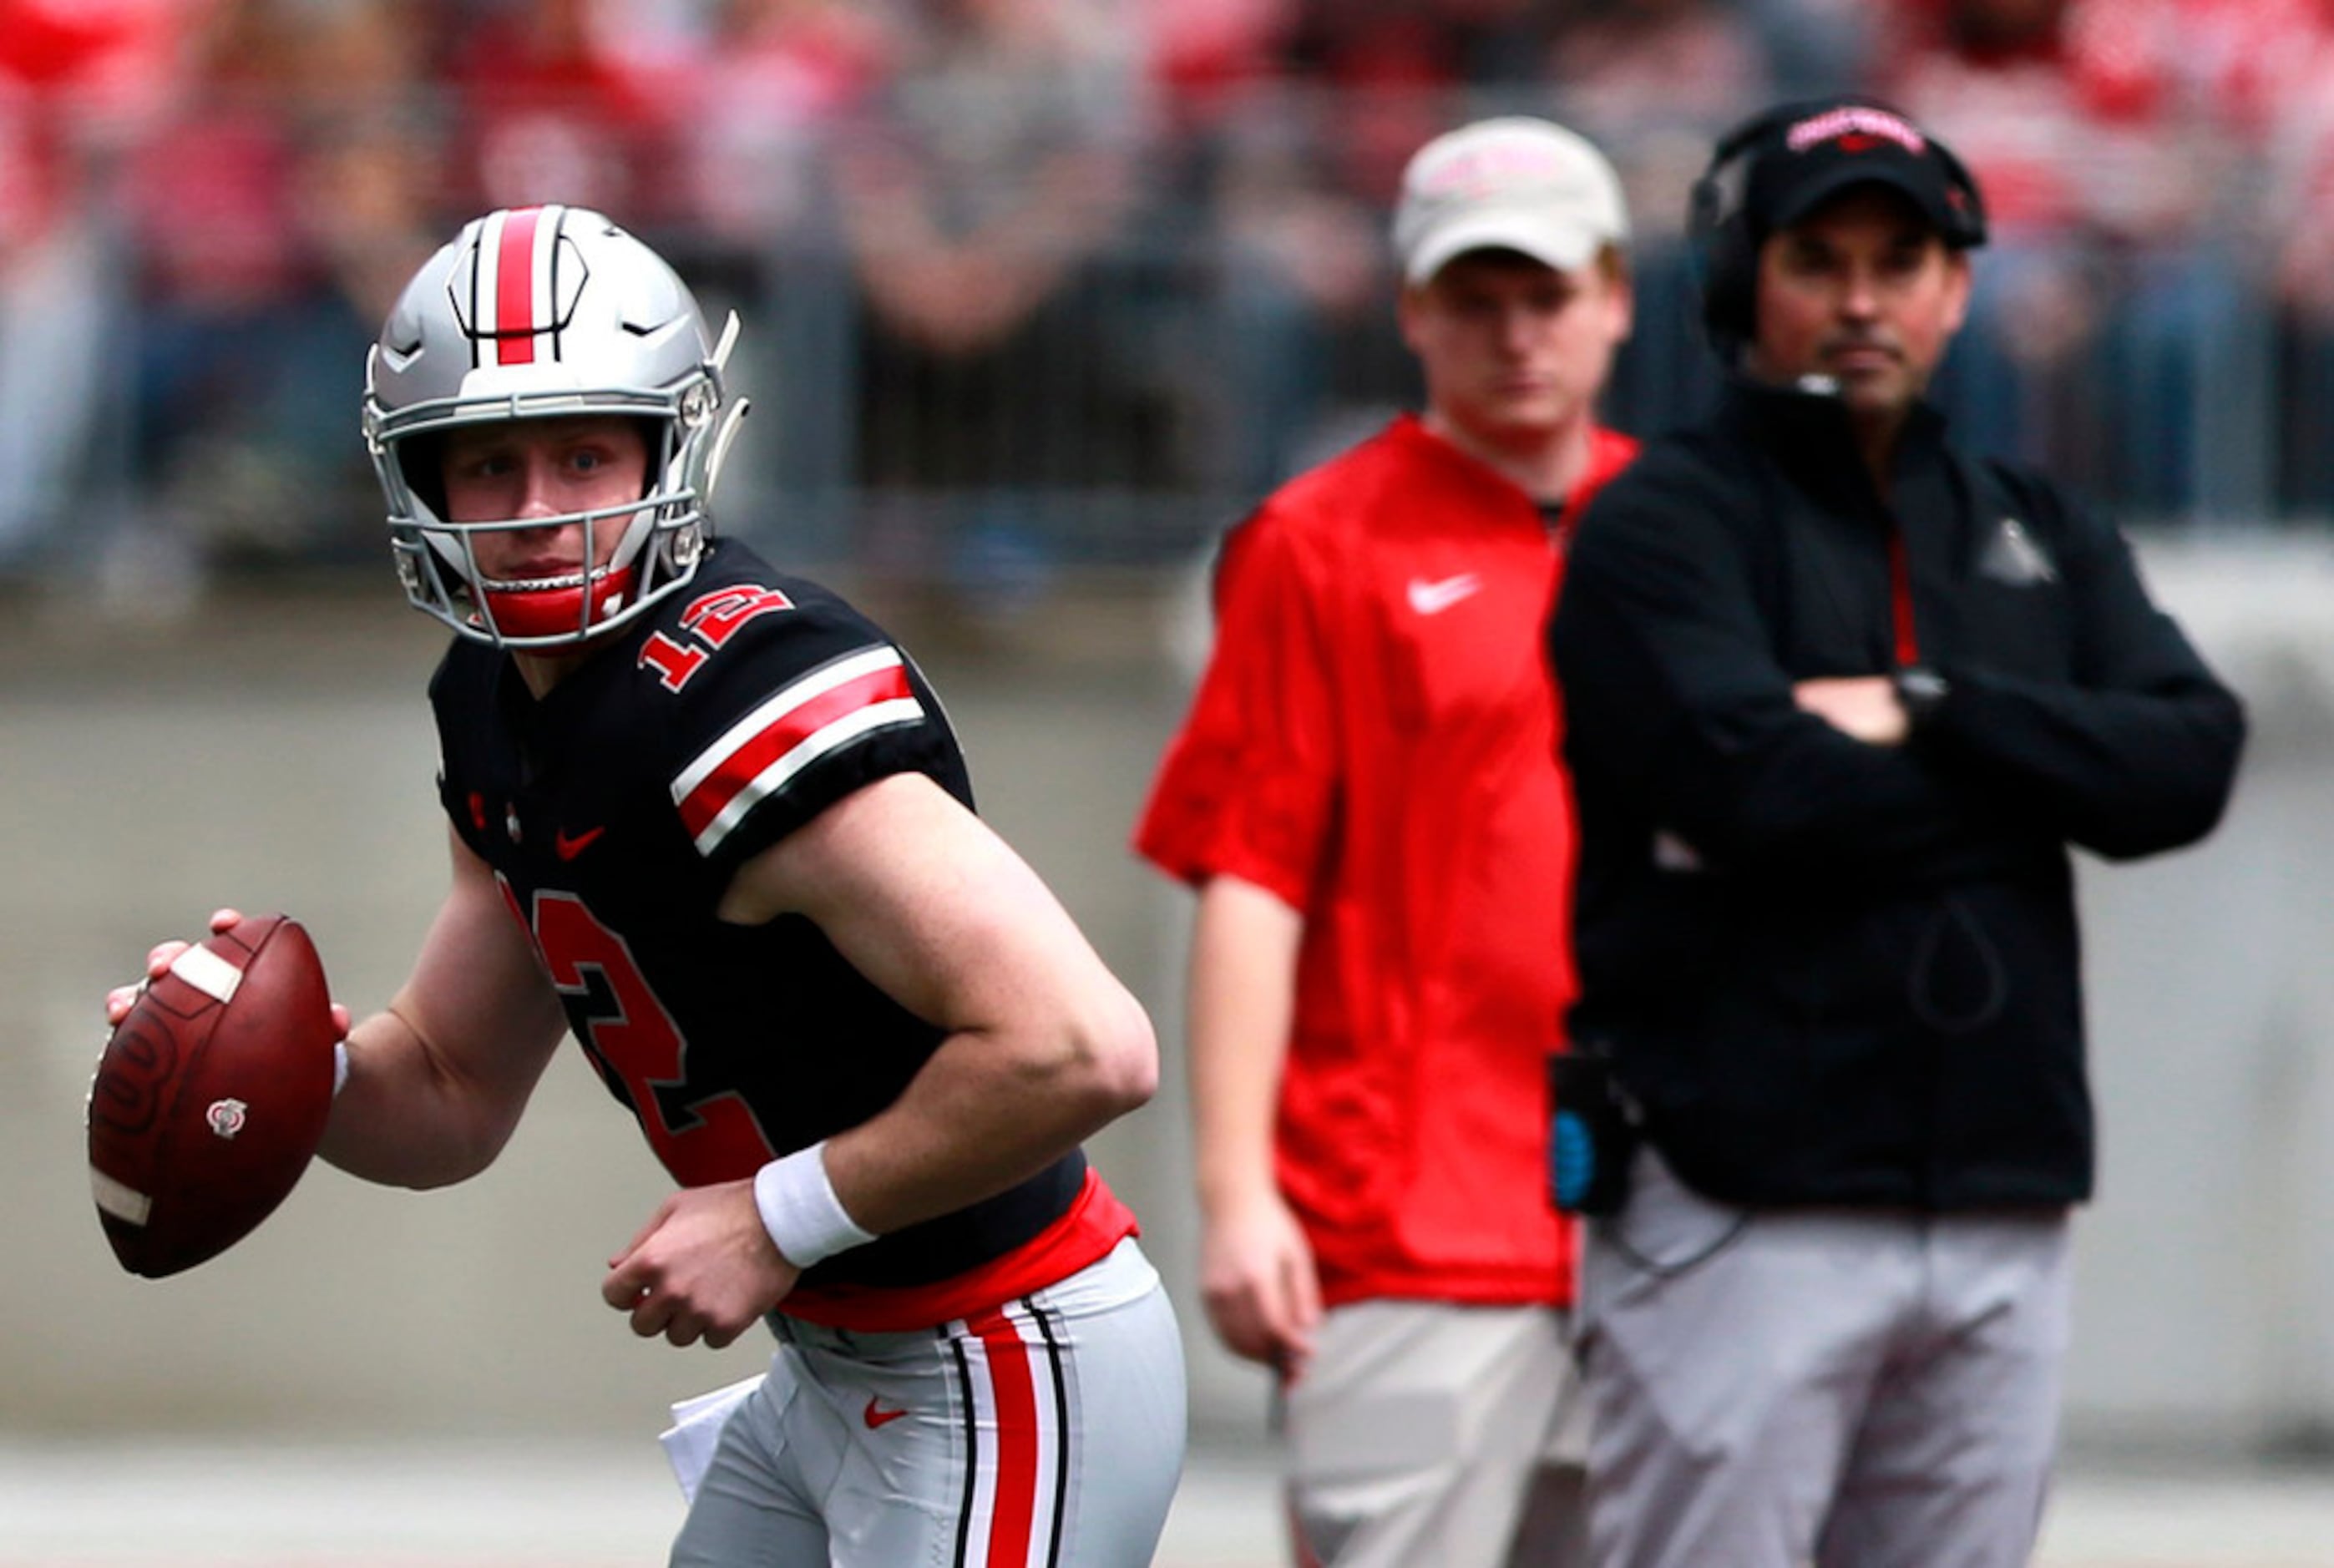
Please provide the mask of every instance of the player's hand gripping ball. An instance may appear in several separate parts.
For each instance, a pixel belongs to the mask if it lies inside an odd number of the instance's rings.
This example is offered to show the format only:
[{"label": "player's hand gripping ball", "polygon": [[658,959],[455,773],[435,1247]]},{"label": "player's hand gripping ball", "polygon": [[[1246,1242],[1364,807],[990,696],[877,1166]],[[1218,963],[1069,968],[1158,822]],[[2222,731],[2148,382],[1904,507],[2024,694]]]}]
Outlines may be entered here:
[{"label": "player's hand gripping ball", "polygon": [[122,1267],[140,1276],[161,1278],[205,1262],[248,1235],[291,1192],[319,1146],[334,1094],[336,1025],[324,974],[313,942],[299,923],[279,915],[247,918],[184,951],[139,995],[107,1042],[92,1086],[87,1120],[91,1174],[101,1224]]}]

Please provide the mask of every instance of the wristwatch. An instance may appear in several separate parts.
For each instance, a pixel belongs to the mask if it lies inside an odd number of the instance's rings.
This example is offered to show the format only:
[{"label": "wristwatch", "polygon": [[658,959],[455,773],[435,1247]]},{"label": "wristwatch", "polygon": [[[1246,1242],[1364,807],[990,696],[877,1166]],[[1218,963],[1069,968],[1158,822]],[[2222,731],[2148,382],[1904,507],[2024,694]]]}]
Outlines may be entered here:
[{"label": "wristwatch", "polygon": [[1925,666],[1914,666],[1897,671],[1894,678],[1895,688],[1906,715],[1909,728],[1916,732],[1924,727],[1950,695],[1950,683],[1942,674]]}]

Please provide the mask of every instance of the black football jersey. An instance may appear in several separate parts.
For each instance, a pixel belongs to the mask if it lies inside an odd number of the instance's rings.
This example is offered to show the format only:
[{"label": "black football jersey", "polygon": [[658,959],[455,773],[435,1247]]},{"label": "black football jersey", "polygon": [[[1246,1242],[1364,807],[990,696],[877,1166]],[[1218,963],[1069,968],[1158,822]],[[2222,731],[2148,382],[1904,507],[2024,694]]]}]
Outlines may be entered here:
[{"label": "black football jersey", "polygon": [[[810,919],[788,915],[752,928],[722,922],[715,912],[737,868],[858,787],[893,773],[922,772],[970,808],[968,771],[944,712],[921,673],[882,630],[816,583],[777,574],[740,543],[719,541],[691,582],[618,634],[536,701],[504,651],[457,640],[429,685],[441,746],[441,798],[461,839],[493,868],[564,1005],[572,1031],[611,1092],[632,1111],[661,1163],[685,1187],[750,1177],[764,1162],[863,1121],[895,1100],[944,1036],[859,974]],[[1066,1210],[1085,1176],[1083,1156],[1072,1154],[1022,1187],[831,1258],[806,1276],[822,1284],[922,1284],[988,1261],[1027,1240]]]}]

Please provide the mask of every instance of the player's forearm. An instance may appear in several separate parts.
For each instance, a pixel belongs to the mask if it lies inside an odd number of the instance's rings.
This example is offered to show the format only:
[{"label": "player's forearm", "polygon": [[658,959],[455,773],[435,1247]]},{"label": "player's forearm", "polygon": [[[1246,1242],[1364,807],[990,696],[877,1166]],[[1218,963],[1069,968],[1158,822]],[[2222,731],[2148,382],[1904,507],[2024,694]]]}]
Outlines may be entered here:
[{"label": "player's forearm", "polygon": [[559,1003],[489,868],[449,832],[451,883],[407,979],[387,1008],[350,1031],[348,1077],[337,1099],[321,1150],[325,1159],[365,1179],[413,1188],[443,1186],[468,1178],[489,1166],[507,1140],[566,1025]]},{"label": "player's forearm", "polygon": [[336,1099],[319,1153],[331,1163],[363,1179],[406,1188],[434,1188],[464,1180],[487,1168],[507,1141],[526,1101],[513,1105],[450,1070],[412,1025],[392,1010],[367,1018],[350,1031],[347,1079]]},{"label": "player's forearm", "polygon": [[845,1210],[857,1224],[879,1236],[958,1209],[1026,1180],[1152,1096],[1157,1083],[1157,1052],[1149,1020],[1133,996],[1113,986],[1113,996],[1089,1001],[1078,1018],[995,1030],[965,1030],[945,1041],[896,1102],[874,1118],[828,1140],[825,1157],[828,1175]]},{"label": "player's forearm", "polygon": [[1232,877],[1217,877],[1202,890],[1196,917],[1189,996],[1190,1059],[1197,1182],[1202,1210],[1219,1216],[1277,1188],[1272,1149],[1278,1096],[1294,1013],[1297,957],[1303,928],[1302,915],[1260,887]]}]

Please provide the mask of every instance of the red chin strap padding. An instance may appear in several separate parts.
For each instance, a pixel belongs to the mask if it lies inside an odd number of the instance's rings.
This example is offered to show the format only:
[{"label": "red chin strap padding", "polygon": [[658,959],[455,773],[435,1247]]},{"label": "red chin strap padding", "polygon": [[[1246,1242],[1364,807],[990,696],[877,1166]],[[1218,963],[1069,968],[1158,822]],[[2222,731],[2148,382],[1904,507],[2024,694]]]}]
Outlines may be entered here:
[{"label": "red chin strap padding", "polygon": [[616,604],[629,601],[634,578],[632,566],[605,572],[589,584],[592,601],[588,624],[584,614],[584,586],[581,585],[536,590],[489,590],[481,609],[491,631],[503,638],[516,640],[567,637],[581,640],[596,630]]}]

